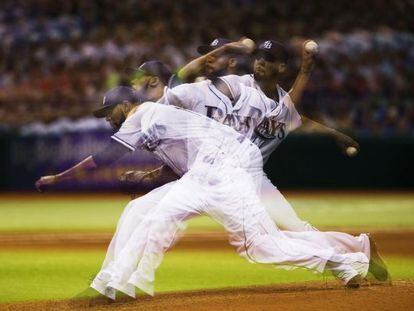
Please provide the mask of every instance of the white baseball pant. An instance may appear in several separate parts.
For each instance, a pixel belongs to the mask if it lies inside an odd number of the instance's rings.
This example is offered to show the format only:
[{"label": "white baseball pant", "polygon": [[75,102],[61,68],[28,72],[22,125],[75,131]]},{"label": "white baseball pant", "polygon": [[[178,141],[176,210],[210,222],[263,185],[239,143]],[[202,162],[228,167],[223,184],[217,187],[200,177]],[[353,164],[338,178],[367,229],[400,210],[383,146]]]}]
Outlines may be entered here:
[{"label": "white baseball pant", "polygon": [[[120,251],[123,249],[131,235],[148,213],[154,209],[171,189],[176,182],[174,181],[155,189],[143,196],[129,202],[123,212],[118,222],[116,231],[109,246],[103,266],[104,268],[112,261],[118,258]],[[318,231],[314,227],[299,218],[289,203],[275,186],[271,182],[263,173],[261,196],[261,202],[265,207],[268,214],[278,228],[285,231],[284,234],[289,235],[289,232]],[[319,244],[327,248],[332,246],[338,251],[342,253],[362,252],[370,259],[370,248],[368,236],[366,234],[362,234],[356,237],[348,234],[337,232],[327,232],[320,236]],[[184,229],[183,223],[179,229]],[[302,238],[306,238],[305,233]]]},{"label": "white baseball pant", "polygon": [[[125,244],[117,250],[118,255],[112,260],[107,260],[91,286],[101,293],[113,299],[115,298],[115,290],[119,290],[135,298],[135,286],[152,296],[155,271],[161,262],[164,253],[171,245],[175,238],[180,223],[198,215],[207,214],[223,225],[229,235],[231,244],[235,246],[239,254],[250,261],[291,267],[301,267],[319,271],[330,270],[345,282],[357,275],[364,277],[367,273],[369,260],[362,252],[341,254],[331,247],[327,248],[319,243],[326,233],[315,231],[286,234],[276,228],[256,194],[256,186],[251,177],[244,169],[233,167],[228,169],[220,168],[219,173],[210,176],[211,167],[196,166],[179,180],[173,184],[157,205],[152,207],[131,233]],[[112,248],[117,249],[116,242],[112,241]],[[125,225],[125,216],[120,221]]]}]

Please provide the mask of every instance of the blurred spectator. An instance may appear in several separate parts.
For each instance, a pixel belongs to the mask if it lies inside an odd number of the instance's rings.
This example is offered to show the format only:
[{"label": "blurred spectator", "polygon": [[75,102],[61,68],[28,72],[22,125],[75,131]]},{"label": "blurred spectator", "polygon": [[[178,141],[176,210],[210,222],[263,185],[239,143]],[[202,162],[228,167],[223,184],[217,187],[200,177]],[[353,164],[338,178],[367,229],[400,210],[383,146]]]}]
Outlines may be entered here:
[{"label": "blurred spectator", "polygon": [[[162,1],[158,0],[124,1],[5,0],[0,3],[0,118],[1,128],[23,128],[23,132],[45,127],[39,124],[51,124],[52,132],[59,128],[66,129],[79,123],[95,124],[84,119],[101,99],[102,94],[109,88],[127,81],[123,68],[136,65],[150,58],[158,58],[174,69],[195,57],[195,47],[202,42],[208,42],[215,37],[226,37],[237,39],[244,34],[258,41],[271,38],[286,42],[296,54],[303,38],[314,37],[320,45],[320,52],[310,85],[303,99],[304,113],[333,127],[356,131],[362,134],[414,134],[414,96],[413,92],[414,64],[414,43],[413,24],[409,12],[411,4],[408,0],[390,4],[387,0],[359,2],[349,6],[349,1],[340,0],[333,2],[319,0],[310,2],[233,0],[225,1]],[[294,60],[290,76],[286,76],[285,87],[290,86],[298,65]]]}]

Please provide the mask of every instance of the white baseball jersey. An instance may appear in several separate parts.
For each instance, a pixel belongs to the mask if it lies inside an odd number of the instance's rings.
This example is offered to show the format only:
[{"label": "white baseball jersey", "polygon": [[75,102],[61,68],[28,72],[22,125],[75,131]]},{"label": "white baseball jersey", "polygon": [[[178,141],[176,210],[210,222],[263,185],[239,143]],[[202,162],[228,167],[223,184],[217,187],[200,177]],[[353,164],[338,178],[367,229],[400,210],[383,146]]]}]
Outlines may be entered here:
[{"label": "white baseball jersey", "polygon": [[223,94],[214,86],[210,80],[203,81],[189,84],[183,84],[171,89],[166,89],[163,98],[160,99],[160,103],[184,108],[199,113],[231,127],[245,136],[250,138],[253,134],[254,129],[262,120],[275,106],[274,102],[253,89],[245,86],[238,88],[238,99],[232,103],[228,97]]},{"label": "white baseball jersey", "polygon": [[[277,89],[279,101],[273,114],[269,114],[269,117],[264,119],[262,123],[257,126],[251,139],[260,149],[263,157],[263,162],[266,163],[272,153],[286,137],[291,132],[301,125],[301,118],[294,105],[288,93],[282,89],[278,84]],[[240,88],[240,84],[253,88],[259,92],[264,96],[266,96],[251,74],[241,76],[235,75],[227,75],[220,78],[225,82],[232,92],[233,96],[237,96],[238,90]],[[275,114],[279,114],[280,110],[283,115],[276,118]]]},{"label": "white baseball jersey", "polygon": [[209,80],[188,84],[183,84],[172,89],[166,89],[164,97],[158,102],[169,105],[173,105],[197,112],[229,126],[250,139],[260,148],[264,161],[267,161],[271,153],[287,135],[301,124],[300,117],[286,92],[279,88],[280,92],[280,103],[277,103],[273,100],[267,97],[254,82],[250,81],[249,76],[241,76],[229,75],[221,78],[228,86],[234,98],[233,104],[229,98],[220,92]]},{"label": "white baseball jersey", "polygon": [[[203,157],[201,161],[216,161],[225,159],[228,166],[233,157],[247,158],[246,166],[250,165],[249,154],[254,150],[259,150],[247,138],[232,129],[202,115],[194,112],[182,109],[178,107],[146,102],[138,107],[136,111],[126,119],[119,131],[111,137],[133,151],[137,148],[145,149],[153,153],[180,176],[187,172],[198,158]],[[255,163],[259,160],[262,165],[261,160],[254,159]]]}]

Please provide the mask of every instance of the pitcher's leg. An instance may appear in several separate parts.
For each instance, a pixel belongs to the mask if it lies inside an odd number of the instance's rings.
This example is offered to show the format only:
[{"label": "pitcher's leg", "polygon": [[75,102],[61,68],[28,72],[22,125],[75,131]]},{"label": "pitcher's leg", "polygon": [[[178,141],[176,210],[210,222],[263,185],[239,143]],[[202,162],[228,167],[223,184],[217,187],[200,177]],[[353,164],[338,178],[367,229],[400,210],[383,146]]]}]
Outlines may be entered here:
[{"label": "pitcher's leg", "polygon": [[197,183],[187,176],[185,176],[178,181],[159,203],[151,214],[153,216],[148,219],[148,225],[146,228],[146,233],[145,242],[142,249],[142,253],[138,254],[136,264],[134,270],[130,275],[127,283],[132,284],[148,294],[153,295],[153,287],[155,272],[162,260],[165,252],[170,248],[174,240],[182,222],[201,213],[203,208],[203,198],[205,194]]},{"label": "pitcher's leg", "polygon": [[261,186],[262,187],[261,194],[261,199],[262,203],[265,207],[270,217],[274,222],[278,228],[282,230],[295,231],[310,231],[317,230],[312,225],[307,222],[300,219],[289,202],[285,198],[282,194],[271,182],[267,177],[268,176],[263,175]]},{"label": "pitcher's leg", "polygon": [[175,182],[172,182],[155,189],[145,195],[130,201],[125,208],[118,222],[115,234],[112,238],[109,246],[107,252],[102,268],[106,267],[109,263],[117,258],[132,234],[150,211],[155,207],[168,192]]},{"label": "pitcher's leg", "polygon": [[[313,232],[318,230],[309,223],[300,219],[288,201],[284,197],[280,191],[273,185],[267,177],[263,177],[262,186],[261,200],[265,207],[270,217],[275,223],[278,228],[286,231],[286,235],[289,231],[296,232]],[[318,244],[320,244],[326,247],[332,247],[341,253],[347,253],[362,252],[370,259],[370,245],[368,237],[365,233],[358,236],[353,236],[349,234],[334,232],[330,232],[319,235]],[[317,241],[315,239],[318,235],[313,235],[312,237],[313,241]],[[306,238],[306,234],[302,237]]]},{"label": "pitcher's leg", "polygon": [[312,241],[325,248],[330,247],[334,248],[336,252],[344,254],[345,253],[353,253],[360,252],[364,253],[367,258],[370,259],[370,243],[368,235],[362,234],[358,236],[354,236],[346,233],[330,231],[326,232],[320,231],[294,232],[288,231],[284,231],[284,234],[290,238],[299,238],[303,240]]},{"label": "pitcher's leg", "polygon": [[[340,254],[333,248],[318,244],[319,231],[309,232],[307,239],[303,239],[299,236],[292,238],[277,229],[257,196],[243,183],[239,183],[235,181],[229,188],[222,190],[227,192],[228,201],[220,208],[222,216],[219,220],[230,234],[232,243],[238,248],[239,254],[251,261],[260,263],[275,264],[284,267],[301,267],[321,272],[325,270],[340,269],[343,273],[335,274],[346,282],[355,275],[365,276],[368,268],[368,259],[363,253],[347,254]],[[237,180],[246,180],[241,178]]]},{"label": "pitcher's leg", "polygon": [[[270,233],[262,233],[258,234],[253,231],[244,236],[252,236],[248,241],[245,252],[250,260],[262,263],[274,263],[282,266],[301,267],[322,272],[325,270],[333,271],[335,275],[346,283],[351,279],[357,275],[363,277],[367,274],[369,262],[368,258],[361,252],[341,254],[331,247],[318,243],[321,239],[322,232],[306,232],[308,235],[306,239],[302,239],[299,235],[295,238],[291,238],[290,234],[285,234],[279,231],[275,234],[269,229],[263,229]],[[258,225],[270,222],[267,220],[263,221],[267,216],[266,214],[256,214]],[[249,226],[243,225],[253,229],[256,225],[253,223]]]},{"label": "pitcher's leg", "polygon": [[[144,218],[130,235],[127,241],[119,252],[115,260],[108,263],[99,273],[93,282],[91,286],[100,292],[105,295],[113,289],[119,290],[133,297],[135,296],[135,289],[134,285],[136,285],[144,291],[151,293],[152,289],[144,284],[149,281],[152,285],[154,269],[158,267],[164,251],[168,248],[174,239],[175,235],[179,229],[179,223],[192,215],[196,214],[197,201],[198,195],[197,188],[186,179],[177,181],[159,203],[148,212]],[[191,193],[187,189],[192,189]],[[182,193],[185,188],[186,192]]]}]

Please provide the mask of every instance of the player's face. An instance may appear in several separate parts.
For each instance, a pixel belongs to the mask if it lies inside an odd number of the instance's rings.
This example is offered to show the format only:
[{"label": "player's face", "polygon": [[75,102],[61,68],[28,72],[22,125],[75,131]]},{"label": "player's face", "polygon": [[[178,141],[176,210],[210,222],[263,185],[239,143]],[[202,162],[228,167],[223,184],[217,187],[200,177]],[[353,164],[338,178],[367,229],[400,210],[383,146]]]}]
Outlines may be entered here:
[{"label": "player's face", "polygon": [[118,130],[121,126],[123,122],[124,122],[126,118],[124,112],[122,108],[122,105],[117,105],[115,106],[107,112],[106,119],[114,130]]},{"label": "player's face", "polygon": [[216,57],[212,56],[209,56],[206,61],[205,66],[205,72],[207,77],[215,77],[223,75],[226,75],[230,59],[230,57],[225,55],[221,55]]},{"label": "player's face", "polygon": [[144,101],[155,101],[159,100],[162,96],[164,91],[164,85],[158,77],[155,81],[153,76],[145,75],[138,78],[132,79],[130,83],[133,88],[138,91]]},{"label": "player's face", "polygon": [[273,80],[278,79],[281,73],[280,69],[282,62],[278,61],[269,55],[264,53],[260,53],[255,56],[254,67],[254,75],[255,79],[259,80]]},{"label": "player's face", "polygon": [[131,87],[138,91],[142,90],[143,89],[147,88],[150,77],[151,76],[147,76],[143,75],[135,78],[130,81]]}]

